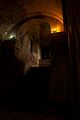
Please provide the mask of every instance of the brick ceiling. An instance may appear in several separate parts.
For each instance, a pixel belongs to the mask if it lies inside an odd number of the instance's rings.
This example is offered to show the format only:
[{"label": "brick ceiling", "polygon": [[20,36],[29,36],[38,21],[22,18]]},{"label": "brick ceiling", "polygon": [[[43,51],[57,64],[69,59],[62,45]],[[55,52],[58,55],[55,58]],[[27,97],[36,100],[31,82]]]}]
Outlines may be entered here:
[{"label": "brick ceiling", "polygon": [[0,0],[0,39],[3,39],[6,34],[10,34],[10,32],[15,31],[16,31],[19,26],[26,21],[32,18],[34,18],[38,17],[49,22],[52,28],[55,26],[60,25],[61,29],[63,29],[63,24],[62,9],[61,0]]}]

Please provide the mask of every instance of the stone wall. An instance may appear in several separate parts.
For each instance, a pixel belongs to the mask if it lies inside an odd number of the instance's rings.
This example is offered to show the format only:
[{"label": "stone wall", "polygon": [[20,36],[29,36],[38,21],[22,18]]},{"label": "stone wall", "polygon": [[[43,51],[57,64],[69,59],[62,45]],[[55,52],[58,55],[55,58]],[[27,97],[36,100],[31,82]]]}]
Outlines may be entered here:
[{"label": "stone wall", "polygon": [[[19,29],[17,33],[17,38],[15,48],[15,54],[19,60],[20,58],[21,62],[22,60],[24,64],[24,68],[25,70],[23,71],[26,71],[32,66],[38,67],[39,65],[40,54],[39,51],[40,53],[39,48],[39,36],[38,38],[39,31],[38,33],[39,29],[39,25],[36,25],[39,23],[36,23],[36,20],[32,20],[28,22],[23,24]],[[31,31],[32,29],[31,30],[32,26],[35,30],[36,31]],[[35,32],[34,34],[32,33]],[[32,43],[32,47],[31,45]],[[35,36],[32,36],[33,35]]]},{"label": "stone wall", "polygon": [[8,31],[6,31],[7,29],[8,28],[14,23],[16,23],[16,21],[17,21],[22,17],[23,17],[25,13],[23,9],[22,10],[22,6],[20,6],[20,4],[15,0],[10,0],[4,1],[6,0],[1,0],[0,3],[0,39],[2,40],[3,39],[4,41],[4,38],[6,35],[5,31],[6,32],[7,32],[8,35]]},{"label": "stone wall", "polygon": [[[31,67],[39,67],[39,61],[41,58],[41,46],[43,42],[45,46],[46,44],[46,40],[44,43],[45,37],[46,39],[49,33],[50,35],[50,27],[48,23],[42,22],[39,18],[38,20],[34,19],[33,19],[31,20],[30,20],[25,23],[18,29],[17,34],[17,38],[15,48],[15,54],[17,58],[21,60],[24,64],[26,71]],[[41,23],[42,24],[44,25],[42,29]],[[40,34],[43,33],[44,33],[44,35]],[[47,25],[47,29],[46,27]]]}]

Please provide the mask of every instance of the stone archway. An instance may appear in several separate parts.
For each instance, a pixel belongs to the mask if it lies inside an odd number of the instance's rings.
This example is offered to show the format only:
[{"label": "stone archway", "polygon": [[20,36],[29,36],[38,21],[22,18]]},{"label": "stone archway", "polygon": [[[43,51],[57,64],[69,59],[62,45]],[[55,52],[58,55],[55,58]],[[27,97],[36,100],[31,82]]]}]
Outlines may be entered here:
[{"label": "stone archway", "polygon": [[[47,25],[49,23],[45,24],[47,22],[42,22],[42,20],[38,19],[40,20],[33,19],[29,21],[24,23],[18,30],[17,33],[17,38],[15,46],[15,53],[16,57],[24,63],[24,73],[28,71],[27,70],[31,67],[39,67],[39,62],[41,58],[40,42],[41,41],[40,38],[40,33],[41,35],[40,31],[41,32],[40,30],[41,24]],[[44,36],[42,37],[41,38],[44,39],[46,35],[47,36],[50,32],[50,27],[47,31],[49,32],[45,32],[45,27],[44,30]]]}]

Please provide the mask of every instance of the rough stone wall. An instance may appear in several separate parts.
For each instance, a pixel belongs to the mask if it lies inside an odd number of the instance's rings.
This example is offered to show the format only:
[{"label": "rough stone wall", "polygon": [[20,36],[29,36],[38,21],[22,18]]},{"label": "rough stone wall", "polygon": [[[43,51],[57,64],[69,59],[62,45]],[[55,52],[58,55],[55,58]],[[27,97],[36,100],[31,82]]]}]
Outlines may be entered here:
[{"label": "rough stone wall", "polygon": [[39,67],[39,62],[41,58],[41,48],[42,44],[45,44],[46,46],[46,39],[49,34],[50,36],[50,25],[44,21],[43,21],[40,19],[32,19],[28,21],[21,26],[18,30],[17,34],[17,38],[15,48],[15,53],[18,58],[22,61],[23,61],[25,65],[25,69],[27,70],[27,68],[32,67]]},{"label": "rough stone wall", "polygon": [[6,36],[6,32],[5,34],[7,28],[12,24],[16,22],[17,20],[24,16],[25,13],[23,8],[21,8],[23,7],[19,5],[19,2],[18,4],[16,0],[6,0],[8,1],[4,0],[0,0],[0,40],[3,39],[4,36]]},{"label": "rough stone wall", "polygon": [[[31,67],[38,67],[39,65],[39,61],[40,57],[38,51],[39,53],[39,43],[38,39],[39,41],[38,34],[39,32],[38,31],[39,27],[36,28],[35,26],[34,29],[35,27],[35,31],[34,35],[36,36],[32,36],[32,32],[31,29],[33,26],[34,25],[36,26],[35,21],[37,20],[32,20],[22,25],[19,29],[17,33],[17,38],[15,48],[15,54],[19,60],[20,59],[24,64],[24,73],[28,71],[27,70]],[[31,39],[33,43],[33,47],[31,52],[31,50]]]}]

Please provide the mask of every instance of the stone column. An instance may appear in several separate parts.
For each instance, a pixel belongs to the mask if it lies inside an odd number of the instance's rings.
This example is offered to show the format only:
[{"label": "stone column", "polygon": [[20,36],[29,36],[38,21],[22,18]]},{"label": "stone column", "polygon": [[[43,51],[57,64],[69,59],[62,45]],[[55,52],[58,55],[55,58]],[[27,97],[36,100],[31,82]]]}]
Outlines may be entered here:
[{"label": "stone column", "polygon": [[69,111],[71,115],[71,119],[72,119],[76,120],[77,114],[77,107],[79,106],[80,102],[80,52],[79,54],[80,50],[80,1],[74,0],[63,0],[63,8],[64,24],[65,30],[68,41],[69,55],[69,78],[66,82],[66,99],[69,106],[68,111]]}]

